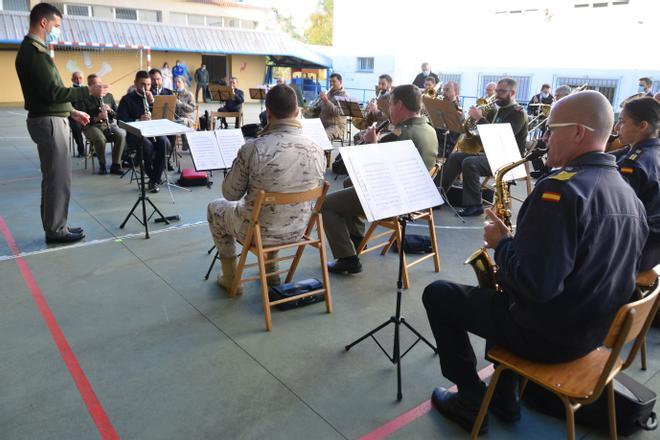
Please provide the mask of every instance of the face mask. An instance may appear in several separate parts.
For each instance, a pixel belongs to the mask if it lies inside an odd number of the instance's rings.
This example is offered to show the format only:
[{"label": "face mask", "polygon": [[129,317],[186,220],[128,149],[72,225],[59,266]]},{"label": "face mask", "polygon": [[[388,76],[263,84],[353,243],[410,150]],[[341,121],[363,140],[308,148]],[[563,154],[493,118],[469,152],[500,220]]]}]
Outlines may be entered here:
[{"label": "face mask", "polygon": [[427,77],[430,73],[430,70],[424,70],[422,71]]},{"label": "face mask", "polygon": [[547,98],[549,97],[549,93],[545,92],[544,92],[541,94],[543,98]]},{"label": "face mask", "polygon": [[45,43],[48,44],[58,42],[60,39],[61,33],[61,29],[60,27],[56,27],[54,26],[51,30],[46,32],[45,39]]},{"label": "face mask", "polygon": [[639,85],[638,88],[638,93],[645,93],[645,87],[643,85]]}]

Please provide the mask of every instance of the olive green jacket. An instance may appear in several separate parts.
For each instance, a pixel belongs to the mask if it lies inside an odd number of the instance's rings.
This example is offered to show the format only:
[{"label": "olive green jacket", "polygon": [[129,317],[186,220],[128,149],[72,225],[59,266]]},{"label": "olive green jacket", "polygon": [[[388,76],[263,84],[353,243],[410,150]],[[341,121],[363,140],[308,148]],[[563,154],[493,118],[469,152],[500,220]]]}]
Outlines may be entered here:
[{"label": "olive green jacket", "polygon": [[16,70],[20,81],[25,103],[25,109],[29,111],[28,118],[47,116],[58,116],[67,117],[73,109],[72,102],[79,101],[90,95],[88,87],[65,87],[58,71],[49,53],[47,46],[41,41],[28,34],[21,44],[15,62]]},{"label": "olive green jacket", "polygon": [[412,140],[422,159],[427,169],[431,169],[435,165],[438,152],[438,140],[435,130],[429,125],[424,117],[418,116],[407,119],[396,125],[394,129],[380,140],[379,143],[407,140]]}]

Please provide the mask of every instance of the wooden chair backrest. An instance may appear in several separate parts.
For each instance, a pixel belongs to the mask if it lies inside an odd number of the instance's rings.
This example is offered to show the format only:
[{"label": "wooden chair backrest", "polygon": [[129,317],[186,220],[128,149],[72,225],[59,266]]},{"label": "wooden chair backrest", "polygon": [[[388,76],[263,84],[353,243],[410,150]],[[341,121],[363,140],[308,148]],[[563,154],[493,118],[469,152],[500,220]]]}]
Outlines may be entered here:
[{"label": "wooden chair backrest", "polygon": [[[660,288],[658,286],[652,293],[637,301],[626,304],[620,308],[611,325],[603,345],[609,348],[614,348],[619,340],[626,344],[639,336],[645,330],[645,326],[650,323],[654,315],[653,311],[657,310],[658,304],[657,298]],[[626,324],[629,320],[630,327],[626,330]]]}]

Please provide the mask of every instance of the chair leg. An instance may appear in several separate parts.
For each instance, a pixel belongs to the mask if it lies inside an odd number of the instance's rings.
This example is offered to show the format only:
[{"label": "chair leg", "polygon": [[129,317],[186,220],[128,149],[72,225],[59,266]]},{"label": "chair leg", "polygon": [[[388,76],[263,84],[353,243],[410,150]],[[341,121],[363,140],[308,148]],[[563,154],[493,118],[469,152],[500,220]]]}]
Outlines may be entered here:
[{"label": "chair leg", "polygon": [[272,323],[270,307],[270,301],[268,295],[268,287],[267,283],[264,253],[259,249],[257,255],[259,270],[259,275],[261,287],[262,299],[264,308],[266,327],[268,331],[272,331]]},{"label": "chair leg", "polygon": [[564,396],[559,395],[565,408],[566,419],[567,439],[570,440],[575,440],[575,427],[574,414],[574,410],[571,404],[568,399]]},{"label": "chair leg", "polygon": [[317,219],[317,228],[318,236],[320,243],[320,259],[323,282],[325,290],[325,300],[327,313],[332,313],[333,310],[331,298],[331,291],[330,282],[327,264],[327,256],[325,244],[325,237],[324,233],[322,217],[320,215]]},{"label": "chair leg", "polygon": [[230,296],[235,296],[240,286],[241,282],[242,275],[249,250],[249,248],[244,245],[239,260],[234,278],[233,283],[229,292]]},{"label": "chair leg", "polygon": [[377,226],[378,223],[379,222],[375,221],[370,224],[369,228],[366,233],[361,242],[356,250],[356,254],[359,256],[364,250],[370,238]]},{"label": "chair leg", "polygon": [[644,337],[641,343],[640,349],[641,369],[645,371],[647,370],[647,357],[646,342],[646,338]]},{"label": "chair leg", "polygon": [[292,280],[296,271],[301,258],[304,251],[305,245],[301,245],[297,247],[296,253],[287,273],[287,275],[285,279],[285,283],[290,283]]},{"label": "chair leg", "polygon": [[614,380],[612,380],[607,384],[608,408],[609,427],[610,435],[610,439],[615,440],[617,439],[616,414],[615,402],[614,389]]},{"label": "chair leg", "polygon": [[470,440],[476,440],[488,410],[490,402],[499,379],[500,375],[504,371],[505,367],[499,365],[495,370],[493,374],[489,385],[484,396],[479,412],[473,426],[470,436]]},{"label": "chair leg", "polygon": [[434,262],[435,272],[440,272],[441,269],[439,252],[436,233],[434,220],[433,216],[433,212],[431,208],[429,208],[429,216],[428,221],[429,231],[429,235],[432,242],[432,248],[434,255],[433,260]]}]

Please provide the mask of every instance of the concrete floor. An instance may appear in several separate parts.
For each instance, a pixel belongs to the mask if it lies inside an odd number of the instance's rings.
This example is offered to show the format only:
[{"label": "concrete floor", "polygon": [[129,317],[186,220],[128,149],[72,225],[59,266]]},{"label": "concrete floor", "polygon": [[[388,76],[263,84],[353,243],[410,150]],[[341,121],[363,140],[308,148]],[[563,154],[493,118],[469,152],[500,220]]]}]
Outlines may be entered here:
[{"label": "concrete floor", "polygon": [[[86,228],[85,242],[70,246],[46,246],[39,219],[40,174],[36,148],[26,134],[23,109],[1,108],[0,113],[0,195],[0,216],[21,253],[18,259],[5,239],[0,241],[0,389],[0,439],[84,439],[107,438],[144,439],[312,439],[359,438],[429,399],[433,387],[451,385],[441,376],[437,360],[426,346],[418,345],[403,359],[403,401],[396,402],[396,371],[373,342],[368,340],[346,353],[343,346],[388,318],[394,309],[397,257],[371,254],[363,258],[364,273],[354,276],[331,276],[334,313],[326,314],[322,304],[284,312],[273,310],[273,332],[264,331],[263,311],[257,283],[247,284],[242,297],[230,298],[216,287],[214,280],[202,280],[211,258],[205,253],[212,244],[205,221],[207,203],[220,194],[221,174],[215,173],[213,188],[196,187],[190,193],[173,189],[174,204],[165,189],[151,198],[166,215],[180,214],[182,220],[170,226],[151,224],[152,238],[144,240],[142,227],[132,218],[123,230],[118,227],[137,197],[136,186],[114,176],[98,176],[83,168],[82,159],[73,159],[73,190],[68,223]],[[430,261],[412,269],[412,288],[404,293],[403,308],[407,320],[430,339],[431,335],[421,302],[422,288],[439,277],[473,284],[472,270],[461,263],[481,242],[481,218],[468,219],[463,226],[445,206],[435,212],[442,263],[442,274],[434,274]],[[525,409],[522,422],[505,426],[492,417],[487,438],[563,439],[564,423]],[[466,434],[434,411],[422,411],[420,416],[395,430],[390,437],[403,439],[460,438]],[[628,373],[660,392],[660,332],[653,328],[649,338],[650,366],[645,373],[635,364]],[[66,366],[39,305],[39,291],[83,371],[72,373]],[[86,378],[101,407],[87,405],[74,377]],[[316,277],[317,256],[308,252],[297,277]],[[604,438],[603,434],[578,426],[578,438]],[[246,106],[246,122],[255,121],[260,106]],[[391,347],[391,328],[378,338]],[[328,173],[333,189],[339,187],[342,180]],[[483,352],[483,340],[473,337],[476,352]],[[655,432],[634,435],[636,439],[658,438]],[[403,330],[403,346],[414,339]],[[183,167],[192,166],[186,154]]]}]

